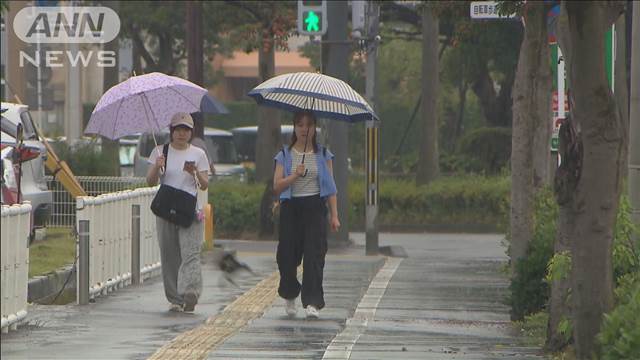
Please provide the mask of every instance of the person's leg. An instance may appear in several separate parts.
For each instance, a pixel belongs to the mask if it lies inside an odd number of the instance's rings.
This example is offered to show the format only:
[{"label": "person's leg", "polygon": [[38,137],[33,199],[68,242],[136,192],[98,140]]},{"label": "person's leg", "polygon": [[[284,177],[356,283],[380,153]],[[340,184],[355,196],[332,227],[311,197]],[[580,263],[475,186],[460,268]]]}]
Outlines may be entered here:
[{"label": "person's leg", "polygon": [[161,259],[161,264],[163,280],[166,298],[170,303],[179,305],[183,304],[183,298],[179,293],[177,288],[179,267],[182,261],[180,253],[180,248],[178,238],[178,229],[175,225],[159,217],[156,217],[156,223]]},{"label": "person's leg", "polygon": [[202,290],[202,277],[200,259],[200,253],[202,248],[203,238],[203,223],[199,221],[195,220],[192,225],[187,228],[179,227],[178,234],[179,236],[180,250],[182,261],[178,274],[177,288],[178,292],[185,300],[185,311],[189,311],[188,306],[189,305],[188,296],[192,297],[191,301],[194,306],[198,299]]},{"label": "person's leg", "polygon": [[302,296],[301,296],[303,307],[311,305],[320,310],[325,306],[323,288],[323,272],[327,250],[327,208],[323,201],[318,197],[305,198],[304,217],[304,258],[303,267]]},{"label": "person's leg", "polygon": [[294,200],[287,200],[280,205],[279,237],[276,258],[280,275],[280,280],[278,293],[282,298],[291,300],[296,298],[300,294],[301,285],[297,278],[297,268],[300,264],[302,259],[302,247],[300,241],[300,222],[297,215],[298,210]]}]

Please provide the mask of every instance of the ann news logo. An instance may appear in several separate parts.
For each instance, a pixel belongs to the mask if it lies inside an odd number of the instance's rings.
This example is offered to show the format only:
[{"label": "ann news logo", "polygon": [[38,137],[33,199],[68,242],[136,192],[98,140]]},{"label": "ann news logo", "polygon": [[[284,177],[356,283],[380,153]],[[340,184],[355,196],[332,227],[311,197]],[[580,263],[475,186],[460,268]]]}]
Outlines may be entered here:
[{"label": "ann news logo", "polygon": [[[13,26],[17,37],[26,43],[35,44],[40,48],[40,44],[71,44],[106,43],[115,39],[120,31],[120,20],[117,14],[110,8],[97,6],[96,7],[49,6],[47,7],[27,7],[20,10],[14,19]],[[20,67],[28,62],[37,67],[43,64],[47,67],[63,67],[65,58],[71,66],[78,66],[80,63],[86,67],[94,58],[98,67],[114,67],[116,63],[115,52],[99,50],[78,51],[64,50],[52,50],[47,45],[38,51],[28,53],[20,50]]]}]

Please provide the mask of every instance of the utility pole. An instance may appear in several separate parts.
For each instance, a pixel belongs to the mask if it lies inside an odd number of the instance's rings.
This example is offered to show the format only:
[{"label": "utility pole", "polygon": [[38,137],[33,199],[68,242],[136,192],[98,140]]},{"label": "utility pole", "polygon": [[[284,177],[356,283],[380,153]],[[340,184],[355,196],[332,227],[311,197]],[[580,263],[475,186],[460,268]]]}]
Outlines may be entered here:
[{"label": "utility pole", "polygon": [[629,195],[632,214],[632,220],[636,225],[640,225],[640,3],[633,1],[632,34],[632,43],[631,68],[630,110],[629,145],[629,162],[628,179]]},{"label": "utility pole", "polygon": [[[366,198],[365,216],[366,220],[366,255],[377,255],[379,250],[378,227],[378,195],[379,171],[378,166],[380,145],[379,122],[372,119],[366,122],[366,139],[365,143],[366,149]],[[379,4],[373,1],[368,1],[366,4],[366,25],[367,29],[366,34],[366,77],[365,94],[369,103],[375,111],[376,109],[376,98],[375,94],[377,51],[378,46],[379,14],[380,8]]]},{"label": "utility pole", "polygon": [[[81,73],[80,62],[74,66],[71,64],[67,64],[66,69],[67,69],[65,105],[65,122],[64,131],[67,143],[72,144],[73,142],[81,137],[82,129],[82,115],[81,92]],[[80,51],[78,43],[68,43],[67,47],[71,54],[76,54]],[[77,3],[73,0],[69,5],[75,7]]]},{"label": "utility pole", "polygon": [[[338,212],[341,223],[340,230],[336,233],[329,232],[328,240],[331,245],[343,246],[347,245],[349,240],[348,207],[349,202],[348,195],[348,138],[349,124],[341,121],[329,121],[329,143],[331,151],[336,155],[333,161],[334,176],[338,192],[337,199]],[[328,33],[327,31],[328,51],[326,74],[342,80],[348,83],[348,64],[350,45],[347,41],[348,10],[346,1],[327,1],[327,7]]]}]

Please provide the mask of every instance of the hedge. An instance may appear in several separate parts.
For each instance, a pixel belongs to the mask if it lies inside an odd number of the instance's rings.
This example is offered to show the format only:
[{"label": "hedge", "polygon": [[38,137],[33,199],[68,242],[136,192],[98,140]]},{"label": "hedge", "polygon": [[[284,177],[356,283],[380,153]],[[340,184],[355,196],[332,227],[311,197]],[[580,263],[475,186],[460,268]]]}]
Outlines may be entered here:
[{"label": "hedge", "polygon": [[[464,176],[444,178],[425,186],[416,186],[414,182],[405,180],[382,180],[380,186],[379,207],[380,211],[379,222],[381,228],[392,226],[396,229],[434,226],[483,226],[495,230],[504,218],[504,213],[508,210],[510,181],[507,177]],[[210,202],[215,205],[216,237],[231,237],[246,233],[257,232],[259,224],[259,207],[264,184],[242,184],[221,182],[210,187]],[[364,194],[365,185],[363,180],[351,180],[349,187],[349,221],[351,230],[363,230],[365,213]]]}]

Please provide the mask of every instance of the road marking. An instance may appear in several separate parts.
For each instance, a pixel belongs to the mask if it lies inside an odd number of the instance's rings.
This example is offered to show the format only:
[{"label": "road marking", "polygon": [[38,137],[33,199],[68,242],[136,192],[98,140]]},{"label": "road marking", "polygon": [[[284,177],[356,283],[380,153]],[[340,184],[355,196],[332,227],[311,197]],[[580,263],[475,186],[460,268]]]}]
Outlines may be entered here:
[{"label": "road marking", "polygon": [[211,317],[202,325],[178,336],[154,353],[149,359],[155,360],[164,359],[204,359],[208,357],[209,352],[243,327],[251,320],[261,317],[276,298],[279,279],[279,273],[276,271],[230,304],[219,314]]},{"label": "road marking", "polygon": [[354,346],[360,337],[366,330],[368,323],[374,319],[377,307],[387,288],[389,282],[402,261],[402,258],[386,258],[385,264],[379,271],[370,284],[367,291],[359,303],[353,316],[346,321],[346,326],[340,334],[336,335],[325,351],[323,359],[350,359],[351,353]]}]

